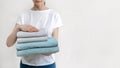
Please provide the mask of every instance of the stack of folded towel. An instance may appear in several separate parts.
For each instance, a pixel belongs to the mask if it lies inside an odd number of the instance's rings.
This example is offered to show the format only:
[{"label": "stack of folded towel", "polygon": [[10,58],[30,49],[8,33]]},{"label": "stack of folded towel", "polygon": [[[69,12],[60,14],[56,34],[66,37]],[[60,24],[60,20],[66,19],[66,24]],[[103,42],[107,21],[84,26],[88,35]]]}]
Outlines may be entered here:
[{"label": "stack of folded towel", "polygon": [[37,53],[42,54],[54,53],[59,51],[58,44],[57,40],[54,38],[53,37],[49,38],[48,39],[47,32],[46,30],[42,30],[38,32],[27,32],[19,31],[17,34],[17,43],[16,47],[17,51],[17,56],[26,56],[32,54],[39,54]]}]

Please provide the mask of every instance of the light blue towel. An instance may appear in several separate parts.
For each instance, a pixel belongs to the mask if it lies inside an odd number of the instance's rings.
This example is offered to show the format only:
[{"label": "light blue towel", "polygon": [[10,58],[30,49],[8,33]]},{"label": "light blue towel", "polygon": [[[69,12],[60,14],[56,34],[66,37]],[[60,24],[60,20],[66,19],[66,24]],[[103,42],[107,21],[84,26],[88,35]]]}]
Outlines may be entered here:
[{"label": "light blue towel", "polygon": [[43,29],[42,29],[38,32],[25,32],[21,31],[17,32],[17,37],[19,38],[32,37],[40,37],[47,36],[47,30]]},{"label": "light blue towel", "polygon": [[17,56],[26,56],[32,54],[42,54],[55,53],[59,51],[58,45],[57,47],[53,47],[45,48],[36,48],[30,49],[19,51],[17,51]]},{"label": "light blue towel", "polygon": [[46,36],[44,37],[33,37],[29,38],[31,37],[27,38],[17,38],[17,43],[25,43],[34,42],[38,42],[47,41],[48,39],[48,37]]},{"label": "light blue towel", "polygon": [[23,43],[18,43],[16,46],[16,47],[18,51],[23,50],[34,48],[43,47],[41,48],[46,47],[54,47],[58,45],[58,43],[56,39],[52,37],[50,39],[49,37],[47,41],[37,42]]}]

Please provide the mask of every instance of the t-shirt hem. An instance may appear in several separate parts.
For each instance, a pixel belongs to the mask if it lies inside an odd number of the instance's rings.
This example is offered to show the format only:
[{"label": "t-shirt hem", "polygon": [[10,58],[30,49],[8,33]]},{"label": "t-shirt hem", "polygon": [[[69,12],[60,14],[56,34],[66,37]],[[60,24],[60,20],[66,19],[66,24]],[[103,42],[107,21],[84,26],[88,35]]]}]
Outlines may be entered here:
[{"label": "t-shirt hem", "polygon": [[43,64],[36,64],[24,63],[22,61],[22,64],[33,66],[44,66],[49,65],[55,63],[55,61],[52,62]]}]

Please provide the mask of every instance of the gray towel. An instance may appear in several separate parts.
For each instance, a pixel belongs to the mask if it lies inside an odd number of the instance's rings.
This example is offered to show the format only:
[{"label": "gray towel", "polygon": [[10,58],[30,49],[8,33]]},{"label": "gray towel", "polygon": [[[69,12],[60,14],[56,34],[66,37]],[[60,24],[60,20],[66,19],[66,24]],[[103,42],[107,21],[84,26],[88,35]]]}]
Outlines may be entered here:
[{"label": "gray towel", "polygon": [[21,31],[17,32],[17,37],[20,38],[35,37],[40,37],[47,36],[47,30],[43,29],[42,29],[38,32],[25,32]]},{"label": "gray towel", "polygon": [[17,38],[17,43],[25,43],[34,42],[38,42],[47,41],[48,39],[48,37],[46,36],[44,37],[37,37],[25,38]]}]

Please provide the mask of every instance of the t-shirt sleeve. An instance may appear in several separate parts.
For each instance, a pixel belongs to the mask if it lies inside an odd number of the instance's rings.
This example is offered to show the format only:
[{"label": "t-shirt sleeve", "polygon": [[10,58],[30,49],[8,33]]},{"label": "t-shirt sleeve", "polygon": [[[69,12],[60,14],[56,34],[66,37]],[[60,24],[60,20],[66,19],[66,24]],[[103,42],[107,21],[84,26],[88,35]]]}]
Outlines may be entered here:
[{"label": "t-shirt sleeve", "polygon": [[22,15],[18,16],[16,23],[20,25],[22,24]]},{"label": "t-shirt sleeve", "polygon": [[58,28],[62,26],[63,26],[60,14],[58,13],[56,13],[55,17],[54,21],[55,19],[53,26],[53,28]]}]

